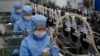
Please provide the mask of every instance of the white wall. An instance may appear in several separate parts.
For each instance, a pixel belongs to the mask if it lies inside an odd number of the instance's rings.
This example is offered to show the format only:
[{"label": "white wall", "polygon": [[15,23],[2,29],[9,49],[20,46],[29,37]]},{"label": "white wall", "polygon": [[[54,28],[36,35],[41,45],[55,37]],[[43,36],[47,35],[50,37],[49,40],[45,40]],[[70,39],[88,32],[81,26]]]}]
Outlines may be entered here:
[{"label": "white wall", "polygon": [[48,0],[54,3],[55,2],[57,1],[55,0]]},{"label": "white wall", "polygon": [[76,9],[77,7],[77,0],[70,0],[70,3],[73,9]]},{"label": "white wall", "polygon": [[69,0],[56,0],[55,4],[60,7],[64,7],[63,6],[65,7],[67,5],[67,1]]},{"label": "white wall", "polygon": [[0,0],[0,12],[10,12],[13,8],[13,4],[14,6],[15,2],[20,1],[23,3],[27,2],[25,1],[27,0]]},{"label": "white wall", "polygon": [[60,7],[67,6],[67,2],[70,1],[70,3],[72,6],[72,8],[76,9],[77,7],[78,2],[82,2],[84,0],[49,0],[53,2],[55,1],[55,4]]},{"label": "white wall", "polygon": [[[25,4],[27,0],[0,0],[0,12],[7,12],[11,11],[15,2],[20,1],[24,4]],[[56,5],[60,7],[67,6],[67,2],[70,1],[72,6],[72,8],[77,8],[77,4],[79,1],[83,1],[81,0],[47,0],[50,1],[55,2]]]}]

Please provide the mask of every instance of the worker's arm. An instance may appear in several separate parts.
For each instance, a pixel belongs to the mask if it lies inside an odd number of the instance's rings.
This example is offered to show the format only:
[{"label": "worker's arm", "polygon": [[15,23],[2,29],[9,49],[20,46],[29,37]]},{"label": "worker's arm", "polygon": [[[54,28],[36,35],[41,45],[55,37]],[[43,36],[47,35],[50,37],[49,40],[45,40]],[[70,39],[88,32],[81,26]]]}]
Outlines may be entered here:
[{"label": "worker's arm", "polygon": [[15,16],[13,15],[11,15],[10,20],[10,22],[14,24],[17,20]]},{"label": "worker's arm", "polygon": [[21,44],[20,51],[20,56],[30,56],[28,49],[26,40],[24,39]]},{"label": "worker's arm", "polygon": [[20,31],[19,26],[17,21],[14,25],[14,27],[13,31],[15,32],[18,31],[16,32]]},{"label": "worker's arm", "polygon": [[59,50],[57,45],[54,41],[53,43],[53,46],[50,50],[50,52],[51,56],[59,56],[60,51]]}]

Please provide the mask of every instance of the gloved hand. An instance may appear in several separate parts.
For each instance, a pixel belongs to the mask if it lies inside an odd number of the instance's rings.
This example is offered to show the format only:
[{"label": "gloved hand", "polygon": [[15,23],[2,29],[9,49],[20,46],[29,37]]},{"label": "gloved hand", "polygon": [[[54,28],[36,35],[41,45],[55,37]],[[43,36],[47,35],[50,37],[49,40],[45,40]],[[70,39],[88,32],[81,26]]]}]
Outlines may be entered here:
[{"label": "gloved hand", "polygon": [[23,36],[28,36],[28,31],[27,30],[23,30]]},{"label": "gloved hand", "polygon": [[49,52],[43,52],[43,56],[51,56]]},{"label": "gloved hand", "polygon": [[43,56],[51,56],[49,52],[49,48],[47,48],[43,50]]}]

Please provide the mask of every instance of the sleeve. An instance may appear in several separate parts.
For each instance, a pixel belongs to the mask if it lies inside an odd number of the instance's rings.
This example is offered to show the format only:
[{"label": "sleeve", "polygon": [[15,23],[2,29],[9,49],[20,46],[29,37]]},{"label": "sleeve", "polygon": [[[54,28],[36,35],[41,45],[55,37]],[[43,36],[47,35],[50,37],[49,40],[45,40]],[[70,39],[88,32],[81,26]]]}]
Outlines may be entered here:
[{"label": "sleeve", "polygon": [[53,48],[50,49],[51,56],[59,56],[60,50],[59,50],[57,45],[56,42],[53,42]]},{"label": "sleeve", "polygon": [[17,21],[15,16],[13,15],[11,15],[10,20],[11,23],[15,23]]},{"label": "sleeve", "polygon": [[14,32],[19,31],[20,31],[19,26],[17,21],[14,25],[14,29],[13,30]]},{"label": "sleeve", "polygon": [[20,52],[19,56],[31,56],[29,53],[27,45],[27,43],[24,39],[21,44],[20,51]]}]

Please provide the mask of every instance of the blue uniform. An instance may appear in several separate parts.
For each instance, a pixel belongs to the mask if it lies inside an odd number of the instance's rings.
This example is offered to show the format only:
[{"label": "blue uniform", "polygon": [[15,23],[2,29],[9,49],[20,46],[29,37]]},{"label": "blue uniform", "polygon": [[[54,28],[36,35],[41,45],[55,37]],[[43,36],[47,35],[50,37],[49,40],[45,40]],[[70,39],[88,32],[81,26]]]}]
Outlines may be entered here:
[{"label": "blue uniform", "polygon": [[[35,20],[32,22],[35,22],[31,24],[33,25],[32,33],[22,41],[20,49],[20,56],[43,56],[42,53],[44,49],[49,48],[50,48],[48,51],[52,56],[58,56],[59,50],[58,51],[57,46],[55,42],[53,41],[52,45],[57,48],[51,48],[50,47],[50,36],[48,36],[47,32],[42,38],[38,38],[34,33],[34,32],[37,27],[37,26],[42,25],[46,25],[46,20],[47,20],[44,16],[40,15],[37,15],[35,16],[34,17]],[[34,25],[35,23],[35,27]],[[46,30],[45,29],[45,31],[46,31]]]},{"label": "blue uniform", "polygon": [[[14,28],[14,32],[17,31],[21,31],[26,30],[30,31],[31,29],[31,20],[27,20],[24,18],[24,14],[30,13],[31,15],[32,13],[32,8],[30,6],[26,5],[27,6],[23,6],[23,16],[20,20],[15,23]],[[32,20],[34,16],[32,16],[31,18]]]},{"label": "blue uniform", "polygon": [[22,13],[19,13],[13,12],[10,18],[11,23],[15,23],[16,21],[21,19],[22,17]]},{"label": "blue uniform", "polygon": [[27,21],[23,19],[22,19],[18,21],[17,21],[14,26],[14,32],[19,31],[27,30],[30,31],[31,29],[31,21]]},{"label": "blue uniform", "polygon": [[[45,48],[49,48],[50,46],[50,37],[46,35],[41,39],[38,38],[34,35],[32,34],[30,35],[22,41],[20,49],[20,56],[43,56],[42,53],[42,52]],[[55,48],[51,48],[49,51],[52,56],[58,56],[59,50],[58,50]],[[56,46],[56,44],[53,45]]]},{"label": "blue uniform", "polygon": [[16,21],[21,19],[22,18],[22,14],[18,14],[16,13],[12,15],[11,16],[10,21],[12,22],[10,23],[15,23]]},{"label": "blue uniform", "polygon": [[[26,20],[24,17],[24,15],[28,13],[32,14],[32,8],[30,6],[26,5],[27,6],[23,6],[23,14],[21,19],[16,22],[14,26],[14,30],[13,31],[15,32],[22,31],[26,30],[28,33],[29,34],[31,30],[32,26],[31,28],[31,20]],[[16,48],[13,52],[13,56],[19,55],[19,50],[17,49]],[[33,19],[33,15],[32,17],[29,18]]]},{"label": "blue uniform", "polygon": [[22,8],[22,4],[19,2],[17,2],[14,6],[14,8],[12,12],[11,10],[11,15],[10,19],[11,23],[14,23],[18,20],[22,18],[22,12],[18,13],[17,11],[16,13],[16,9],[20,7],[21,8]]}]

